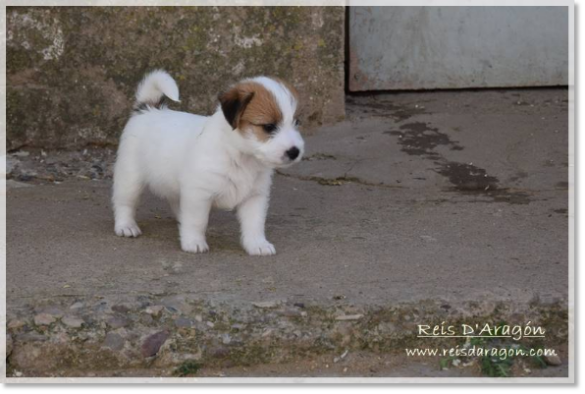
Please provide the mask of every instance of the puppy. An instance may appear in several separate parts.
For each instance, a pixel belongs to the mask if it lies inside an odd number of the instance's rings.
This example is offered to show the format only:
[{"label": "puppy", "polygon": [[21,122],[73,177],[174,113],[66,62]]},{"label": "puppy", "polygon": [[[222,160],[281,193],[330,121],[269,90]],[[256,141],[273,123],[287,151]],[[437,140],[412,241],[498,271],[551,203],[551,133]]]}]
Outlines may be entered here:
[{"label": "puppy", "polygon": [[125,127],[121,139],[114,171],[113,204],[115,219],[115,232],[118,236],[137,237],[142,232],[134,219],[140,194],[146,186],[156,195],[167,200],[179,223],[181,249],[187,252],[205,252],[209,249],[205,235],[211,207],[229,210],[236,209],[241,227],[241,243],[249,255],[274,255],[276,249],[265,237],[265,223],[274,169],[289,166],[300,161],[304,151],[304,142],[298,130],[297,110],[298,96],[294,89],[281,80],[262,76],[241,81],[218,96],[219,104],[215,113],[208,117],[170,110],[163,104],[166,98],[179,102],[179,91],[176,83],[169,74],[161,70],[156,70],[145,77],[138,87],[134,112]]}]

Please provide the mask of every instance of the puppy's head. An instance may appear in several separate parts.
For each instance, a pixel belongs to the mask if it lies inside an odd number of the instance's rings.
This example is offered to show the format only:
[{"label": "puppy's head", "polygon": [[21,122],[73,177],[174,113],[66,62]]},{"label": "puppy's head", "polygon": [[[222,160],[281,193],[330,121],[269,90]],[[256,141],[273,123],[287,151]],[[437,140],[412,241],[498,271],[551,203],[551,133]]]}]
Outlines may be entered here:
[{"label": "puppy's head", "polygon": [[227,121],[235,131],[240,134],[245,145],[244,149],[266,165],[273,168],[286,167],[301,160],[304,150],[304,142],[298,130],[297,108],[298,100],[298,95],[295,90],[283,81],[266,77],[258,77],[240,82],[219,96],[222,111]]}]

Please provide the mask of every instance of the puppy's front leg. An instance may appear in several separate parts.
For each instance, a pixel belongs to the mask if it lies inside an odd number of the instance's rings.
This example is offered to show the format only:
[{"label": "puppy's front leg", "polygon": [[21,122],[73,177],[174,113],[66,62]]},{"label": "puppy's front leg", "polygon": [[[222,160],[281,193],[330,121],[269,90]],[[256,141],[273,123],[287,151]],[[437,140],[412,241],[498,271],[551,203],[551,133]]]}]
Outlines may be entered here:
[{"label": "puppy's front leg", "polygon": [[254,194],[238,206],[238,216],[241,224],[242,238],[242,245],[249,255],[272,255],[276,253],[274,246],[265,238],[265,222],[268,205],[268,193]]},{"label": "puppy's front leg", "polygon": [[192,196],[181,195],[180,220],[180,234],[181,246],[183,251],[196,253],[201,252],[207,252],[209,249],[205,236],[207,226],[211,207],[211,197],[199,195],[196,194]]}]

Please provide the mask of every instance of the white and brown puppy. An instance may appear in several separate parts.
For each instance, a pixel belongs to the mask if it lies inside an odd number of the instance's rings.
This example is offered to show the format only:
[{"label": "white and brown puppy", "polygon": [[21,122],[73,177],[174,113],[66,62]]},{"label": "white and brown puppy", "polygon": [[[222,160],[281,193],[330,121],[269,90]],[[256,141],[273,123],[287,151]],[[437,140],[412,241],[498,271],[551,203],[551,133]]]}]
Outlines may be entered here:
[{"label": "white and brown puppy", "polygon": [[296,116],[298,97],[295,90],[282,81],[266,77],[258,77],[241,81],[219,96],[220,105],[212,116],[208,117],[170,110],[163,104],[165,96],[174,101],[179,101],[178,87],[168,73],[158,70],[147,75],[138,87],[136,107],[122,134],[114,174],[113,204],[115,216],[115,233],[120,236],[135,237],[142,234],[135,220],[136,207],[141,193],[146,186],[159,197],[167,199],[179,223],[181,248],[189,252],[205,252],[209,250],[205,235],[211,208],[236,209],[241,226],[243,248],[251,255],[273,255],[276,249],[265,237],[265,221],[273,172],[275,168],[288,166],[301,160],[304,149],[304,142],[299,132]]}]

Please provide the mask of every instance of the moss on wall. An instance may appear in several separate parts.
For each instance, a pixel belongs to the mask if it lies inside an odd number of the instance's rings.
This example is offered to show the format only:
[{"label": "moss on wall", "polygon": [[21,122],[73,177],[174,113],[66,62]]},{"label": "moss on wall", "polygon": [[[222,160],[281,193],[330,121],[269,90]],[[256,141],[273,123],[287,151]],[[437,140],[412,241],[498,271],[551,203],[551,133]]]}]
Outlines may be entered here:
[{"label": "moss on wall", "polygon": [[182,102],[172,108],[199,113],[210,113],[215,109],[217,93],[239,79],[261,74],[277,76],[290,81],[300,91],[302,99],[302,116],[307,127],[336,122],[344,117],[343,61],[344,9],[339,7],[7,7],[7,115],[8,149],[15,149],[23,145],[50,148],[75,148],[90,144],[115,144],[131,109],[135,88],[145,73],[156,68],[163,68],[171,73],[180,86]]}]

